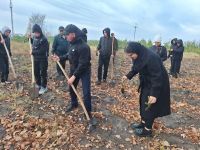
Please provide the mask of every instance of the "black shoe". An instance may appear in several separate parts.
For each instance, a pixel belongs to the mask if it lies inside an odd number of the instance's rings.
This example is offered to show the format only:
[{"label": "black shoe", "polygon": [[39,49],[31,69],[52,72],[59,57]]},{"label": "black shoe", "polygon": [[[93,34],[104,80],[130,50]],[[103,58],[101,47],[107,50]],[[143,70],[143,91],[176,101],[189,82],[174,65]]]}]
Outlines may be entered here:
[{"label": "black shoe", "polygon": [[137,129],[144,128],[144,124],[141,122],[140,124],[134,123],[133,122],[130,126],[133,130]]},{"label": "black shoe", "polygon": [[175,78],[178,78],[178,75],[177,74],[173,74],[174,79]]},{"label": "black shoe", "polygon": [[96,81],[96,85],[101,85],[101,81]]},{"label": "black shoe", "polygon": [[107,82],[106,79],[103,79],[103,82],[106,83]]},{"label": "black shoe", "polygon": [[152,130],[147,130],[144,128],[139,128],[141,129],[136,129],[134,133],[136,133],[134,134],[140,137],[152,137]]},{"label": "black shoe", "polygon": [[74,109],[78,107],[78,105],[74,105],[70,104],[66,107],[66,111],[65,109],[66,112],[70,112],[74,110]]}]

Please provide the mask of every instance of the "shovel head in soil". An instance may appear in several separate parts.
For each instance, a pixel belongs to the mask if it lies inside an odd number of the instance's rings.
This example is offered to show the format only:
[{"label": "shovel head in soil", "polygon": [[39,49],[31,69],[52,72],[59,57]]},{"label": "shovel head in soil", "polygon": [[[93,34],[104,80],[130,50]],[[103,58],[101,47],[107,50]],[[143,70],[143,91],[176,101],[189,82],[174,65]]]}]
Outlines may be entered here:
[{"label": "shovel head in soil", "polygon": [[15,82],[15,86],[17,90],[17,91],[22,92],[23,92],[24,88],[24,84],[22,82],[16,81]]},{"label": "shovel head in soil", "polygon": [[88,134],[89,133],[95,130],[97,126],[98,123],[96,118],[94,116],[93,119],[92,117],[88,123],[87,130]]},{"label": "shovel head in soil", "polygon": [[109,86],[114,87],[116,85],[116,81],[112,79],[109,83]]},{"label": "shovel head in soil", "polygon": [[35,98],[39,97],[39,88],[35,85],[37,84],[33,84],[29,92],[29,94],[31,98],[31,99],[35,99]]}]

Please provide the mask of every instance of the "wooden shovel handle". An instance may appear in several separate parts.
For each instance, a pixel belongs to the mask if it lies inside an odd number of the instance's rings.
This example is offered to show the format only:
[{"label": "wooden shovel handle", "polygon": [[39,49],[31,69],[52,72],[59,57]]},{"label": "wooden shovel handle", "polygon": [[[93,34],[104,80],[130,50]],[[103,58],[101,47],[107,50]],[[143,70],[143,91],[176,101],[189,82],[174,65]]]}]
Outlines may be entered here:
[{"label": "wooden shovel handle", "polygon": [[[32,83],[35,83],[34,68],[35,70],[34,66],[34,62],[33,55],[31,55],[31,59],[32,69]],[[31,39],[29,36],[29,42],[30,52],[32,52],[32,48]]]},{"label": "wooden shovel handle", "polygon": [[[11,59],[9,52],[5,43],[5,41],[3,44],[7,54],[9,61],[9,62],[11,66],[12,71],[15,79],[17,78],[16,72],[15,71],[14,66]],[[0,34],[1,39],[5,40],[4,39],[2,35],[2,33],[0,33]]]},{"label": "wooden shovel handle", "polygon": [[[90,118],[84,104],[82,99],[78,92],[77,91],[73,84],[71,86],[73,90],[77,96],[80,103],[83,109],[85,114],[88,121],[90,121]],[[69,77],[63,68],[59,61],[57,61],[57,63],[65,76],[68,81],[69,79]]]}]

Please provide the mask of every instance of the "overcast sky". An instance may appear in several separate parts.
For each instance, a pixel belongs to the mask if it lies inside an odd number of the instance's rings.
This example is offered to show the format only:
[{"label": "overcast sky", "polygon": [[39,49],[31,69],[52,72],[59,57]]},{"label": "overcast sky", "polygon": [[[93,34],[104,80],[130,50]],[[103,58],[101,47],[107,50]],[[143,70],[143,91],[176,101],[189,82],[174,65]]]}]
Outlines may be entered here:
[{"label": "overcast sky", "polygon": [[[137,24],[136,40],[145,39],[154,39],[155,35],[161,34],[164,41],[168,40],[175,37],[181,38],[185,40],[195,40],[199,41],[200,37],[200,0],[13,0],[14,25],[15,33],[20,33],[24,34],[26,30],[28,22],[28,18],[34,13],[46,14],[46,22],[47,30],[56,35],[57,30],[60,25],[66,26],[68,24],[74,24],[81,28],[86,27],[88,30],[88,39],[98,39],[102,34],[102,29],[109,26],[119,39],[124,39],[133,40],[134,25]],[[10,17],[9,0],[0,0],[0,28],[6,25],[11,27]]]}]

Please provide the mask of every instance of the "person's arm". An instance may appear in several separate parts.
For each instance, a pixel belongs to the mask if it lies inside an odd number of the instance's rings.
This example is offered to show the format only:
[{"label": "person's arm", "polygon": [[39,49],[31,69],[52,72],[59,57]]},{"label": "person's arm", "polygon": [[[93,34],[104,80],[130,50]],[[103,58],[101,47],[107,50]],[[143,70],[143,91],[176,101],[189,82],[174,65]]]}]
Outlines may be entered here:
[{"label": "person's arm", "polygon": [[165,47],[162,47],[161,56],[161,60],[163,61],[167,60],[167,51]]},{"label": "person's arm", "polygon": [[97,50],[100,50],[101,48],[101,42],[102,38],[100,38],[97,48]]},{"label": "person's arm", "polygon": [[135,67],[134,63],[133,65],[130,72],[125,76],[130,80],[137,74],[138,74],[138,72],[135,68]]},{"label": "person's arm", "polygon": [[73,75],[76,77],[78,77],[84,70],[88,68],[88,64],[90,60],[88,60],[90,56],[90,50],[89,46],[86,45],[82,47],[79,51],[79,62],[78,66],[75,70]]},{"label": "person's arm", "polygon": [[54,39],[52,46],[52,50],[51,53],[54,54],[55,54],[55,52],[57,48],[57,36],[55,36]]},{"label": "person's arm", "polygon": [[149,62],[148,67],[147,67],[151,78],[150,81],[151,82],[150,95],[148,96],[152,96],[158,98],[159,95],[161,90],[162,84],[162,74],[161,63],[159,59],[157,58],[152,58]]}]

